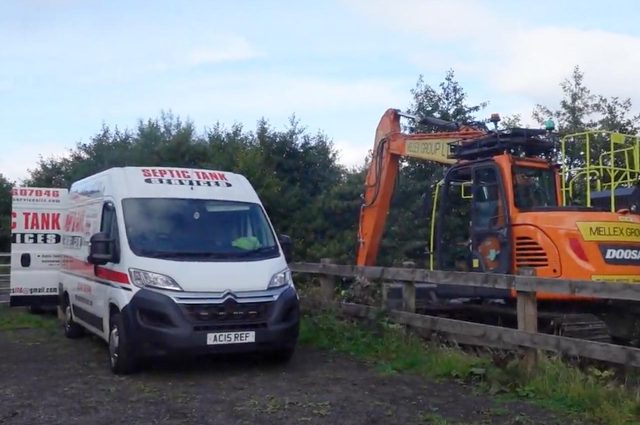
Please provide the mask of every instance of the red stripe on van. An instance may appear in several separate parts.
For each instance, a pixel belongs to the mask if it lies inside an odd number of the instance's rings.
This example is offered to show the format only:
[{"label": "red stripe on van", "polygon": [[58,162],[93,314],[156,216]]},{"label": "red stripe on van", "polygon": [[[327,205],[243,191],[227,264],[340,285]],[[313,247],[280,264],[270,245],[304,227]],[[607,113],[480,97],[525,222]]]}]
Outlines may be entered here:
[{"label": "red stripe on van", "polygon": [[126,284],[130,284],[128,274],[110,269],[102,266],[95,266],[89,263],[70,256],[64,256],[63,261],[63,269],[82,274],[88,277],[94,276],[106,280],[117,283]]},{"label": "red stripe on van", "polygon": [[102,267],[98,266],[96,269],[95,273],[97,277],[107,280],[112,281],[123,284],[129,284],[129,278],[128,274]]}]

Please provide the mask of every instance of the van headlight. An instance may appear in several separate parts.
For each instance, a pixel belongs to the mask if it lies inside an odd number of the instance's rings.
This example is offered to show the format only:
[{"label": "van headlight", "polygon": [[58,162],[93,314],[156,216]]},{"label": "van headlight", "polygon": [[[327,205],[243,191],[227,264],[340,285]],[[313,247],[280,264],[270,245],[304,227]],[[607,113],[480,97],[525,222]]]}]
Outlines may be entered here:
[{"label": "van headlight", "polygon": [[130,268],[129,273],[133,284],[139,287],[147,287],[177,291],[182,291],[183,289],[170,277],[162,274],[136,269]]},{"label": "van headlight", "polygon": [[283,287],[284,286],[293,286],[293,281],[291,271],[287,268],[273,275],[270,280],[268,287],[270,289]]}]

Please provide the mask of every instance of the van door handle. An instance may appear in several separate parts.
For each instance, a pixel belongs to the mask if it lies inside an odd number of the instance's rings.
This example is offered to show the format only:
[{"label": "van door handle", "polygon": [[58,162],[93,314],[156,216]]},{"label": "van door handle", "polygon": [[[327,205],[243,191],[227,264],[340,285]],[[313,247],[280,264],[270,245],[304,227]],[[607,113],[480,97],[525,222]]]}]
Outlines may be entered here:
[{"label": "van door handle", "polygon": [[23,253],[21,256],[20,262],[22,267],[29,267],[31,264],[31,257],[29,253]]}]

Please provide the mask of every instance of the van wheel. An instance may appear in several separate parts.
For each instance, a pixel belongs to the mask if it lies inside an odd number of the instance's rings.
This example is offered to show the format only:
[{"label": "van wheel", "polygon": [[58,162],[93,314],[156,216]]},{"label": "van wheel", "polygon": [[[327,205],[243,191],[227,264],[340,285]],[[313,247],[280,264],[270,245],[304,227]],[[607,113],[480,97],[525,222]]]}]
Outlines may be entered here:
[{"label": "van wheel", "polygon": [[67,338],[74,339],[81,337],[84,333],[84,329],[78,324],[73,321],[73,314],[71,306],[68,298],[65,298],[64,309],[64,322],[63,320],[64,333]]},{"label": "van wheel", "polygon": [[122,375],[133,373],[137,370],[137,359],[132,355],[128,336],[120,313],[113,313],[110,318],[110,327],[108,343],[109,353],[109,362],[111,371],[115,374]]}]

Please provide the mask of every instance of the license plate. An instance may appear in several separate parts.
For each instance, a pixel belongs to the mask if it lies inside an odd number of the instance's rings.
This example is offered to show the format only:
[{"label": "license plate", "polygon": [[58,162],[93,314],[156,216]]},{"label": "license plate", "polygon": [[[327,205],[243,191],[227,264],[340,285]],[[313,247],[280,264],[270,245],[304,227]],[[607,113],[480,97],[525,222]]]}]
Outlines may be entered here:
[{"label": "license plate", "polygon": [[234,344],[251,343],[255,342],[255,331],[240,331],[238,332],[232,332],[210,333],[207,334],[207,345]]}]

